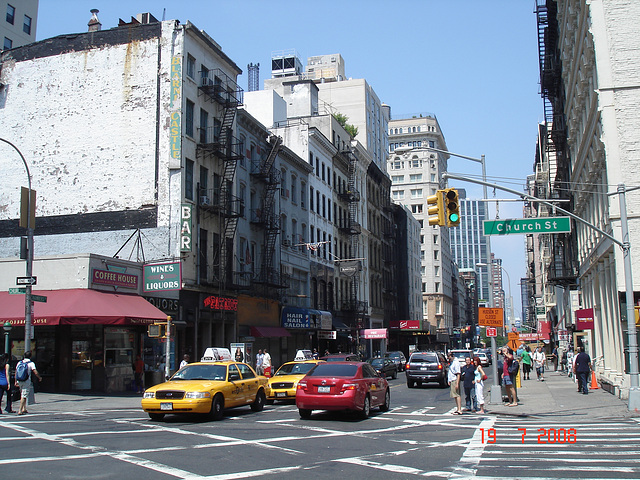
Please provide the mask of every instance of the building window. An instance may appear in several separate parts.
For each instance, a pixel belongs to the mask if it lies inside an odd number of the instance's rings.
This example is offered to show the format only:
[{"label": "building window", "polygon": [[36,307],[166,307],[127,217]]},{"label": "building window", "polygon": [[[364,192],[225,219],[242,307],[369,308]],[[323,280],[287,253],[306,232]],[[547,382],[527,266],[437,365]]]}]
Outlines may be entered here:
[{"label": "building window", "polygon": [[297,198],[297,178],[296,176],[292,174],[291,177],[291,183],[290,187],[291,191],[291,201],[295,203],[297,203],[298,199]]},{"label": "building window", "polygon": [[440,266],[436,266],[438,265],[434,266],[434,275],[436,276],[440,276]]},{"label": "building window", "polygon": [[305,182],[301,182],[300,193],[300,204],[301,208],[306,208],[306,184]]},{"label": "building window", "polygon": [[242,167],[246,167],[245,154],[245,138],[244,136],[240,136],[238,146],[238,154],[240,155],[240,159],[239,162]]},{"label": "building window", "polygon": [[404,180],[404,175],[396,175],[392,176],[392,183],[402,183]]},{"label": "building window", "polygon": [[417,159],[413,159],[412,162],[412,168],[420,168],[422,165],[422,160]]},{"label": "building window", "polygon": [[199,195],[207,195],[208,183],[208,178],[209,172],[208,168],[204,167],[205,166],[200,166],[200,183],[199,187],[200,187]]},{"label": "building window", "polygon": [[7,23],[14,25],[15,17],[15,7],[9,4],[7,4],[6,19]]},{"label": "building window", "polygon": [[314,188],[310,186],[309,208],[312,212],[314,209]]},{"label": "building window", "polygon": [[187,58],[186,71],[187,76],[193,79],[195,79],[195,58],[189,54],[188,54]]},{"label": "building window", "polygon": [[433,251],[434,255],[434,260],[436,260],[436,262],[439,258],[439,250],[435,250]]},{"label": "building window", "polygon": [[245,217],[245,205],[246,189],[246,185],[244,184],[240,184],[239,187],[239,200],[240,198],[239,212],[242,217]]},{"label": "building window", "polygon": [[185,134],[193,138],[194,136],[194,113],[195,105],[192,101],[188,100],[186,101],[185,124]]},{"label": "building window", "polygon": [[421,189],[411,189],[411,198],[415,199],[418,198],[423,198],[423,190]]},{"label": "building window", "polygon": [[436,314],[439,315],[443,314],[442,309],[442,301],[438,299],[437,299],[435,303]]},{"label": "building window", "polygon": [[402,190],[392,191],[393,199],[396,200],[400,200],[404,199],[404,191]]},{"label": "building window", "polygon": [[434,148],[435,148],[435,142],[433,141],[429,141],[429,147]]},{"label": "building window", "polygon": [[28,35],[31,35],[31,30],[32,20],[30,16],[24,15],[23,31]]},{"label": "building window", "polygon": [[435,293],[439,293],[440,291],[440,282],[435,282],[434,285],[434,291]]},{"label": "building window", "polygon": [[4,37],[4,44],[3,49],[6,50],[11,49],[12,47],[12,40],[6,37]]},{"label": "building window", "polygon": [[190,200],[193,200],[193,183],[194,165],[193,161],[187,159],[185,166],[185,197]]},{"label": "building window", "polygon": [[200,144],[204,144],[208,143],[208,112],[201,108],[200,115],[200,126],[199,130]]},{"label": "building window", "polygon": [[410,177],[410,181],[413,182],[421,182],[422,180],[422,174],[411,174]]},{"label": "building window", "polygon": [[412,203],[411,208],[412,213],[423,213],[423,204],[413,204]]}]

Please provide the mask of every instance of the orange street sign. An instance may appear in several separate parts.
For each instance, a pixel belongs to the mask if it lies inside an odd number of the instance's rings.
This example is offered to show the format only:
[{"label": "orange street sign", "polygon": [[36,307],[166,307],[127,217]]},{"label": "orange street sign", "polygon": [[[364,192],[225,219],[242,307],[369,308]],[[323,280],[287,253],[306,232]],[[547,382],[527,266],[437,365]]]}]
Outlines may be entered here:
[{"label": "orange street sign", "polygon": [[480,326],[497,327],[503,327],[503,308],[491,308],[479,307],[478,312],[478,323]]}]

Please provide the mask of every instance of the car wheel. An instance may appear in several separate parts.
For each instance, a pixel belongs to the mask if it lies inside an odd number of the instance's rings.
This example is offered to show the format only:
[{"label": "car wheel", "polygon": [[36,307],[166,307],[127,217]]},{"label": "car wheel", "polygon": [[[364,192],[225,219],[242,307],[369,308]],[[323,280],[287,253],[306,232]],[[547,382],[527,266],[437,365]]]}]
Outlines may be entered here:
[{"label": "car wheel", "polygon": [[151,420],[156,421],[162,421],[165,416],[165,414],[163,413],[150,413],[148,414]]},{"label": "car wheel", "polygon": [[370,407],[371,409],[370,399],[369,395],[367,395],[364,400],[362,412],[361,410],[360,414],[361,418],[365,419],[369,417],[370,415]]},{"label": "car wheel", "polygon": [[221,394],[216,394],[212,402],[211,409],[209,415],[211,419],[217,421],[222,420],[224,411],[224,399]]},{"label": "car wheel", "polygon": [[379,406],[380,410],[380,411],[385,412],[389,410],[390,408],[390,393],[388,388],[385,393],[385,399],[383,404]]},{"label": "car wheel", "polygon": [[407,380],[407,387],[410,388],[414,388],[415,382],[412,380]]},{"label": "car wheel", "polygon": [[392,379],[397,379],[397,370],[394,370],[392,374]]},{"label": "car wheel", "polygon": [[299,414],[302,419],[308,419],[311,417],[312,411],[311,409],[299,409]]},{"label": "car wheel", "polygon": [[259,390],[256,396],[255,400],[251,405],[251,407],[252,411],[256,412],[261,411],[264,409],[266,398],[264,391],[263,389]]}]

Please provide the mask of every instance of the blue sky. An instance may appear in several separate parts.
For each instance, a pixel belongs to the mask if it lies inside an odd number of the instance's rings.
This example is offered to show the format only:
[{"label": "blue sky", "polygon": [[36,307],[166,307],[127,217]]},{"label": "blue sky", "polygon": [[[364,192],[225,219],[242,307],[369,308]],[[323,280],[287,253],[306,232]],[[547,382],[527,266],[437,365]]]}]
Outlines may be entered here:
[{"label": "blue sky", "polygon": [[[270,76],[271,52],[295,48],[304,64],[308,56],[340,52],[345,61],[347,77],[365,78],[383,102],[391,106],[392,116],[426,112],[436,114],[450,151],[473,157],[485,155],[488,180],[521,191],[526,177],[532,171],[538,122],[542,120],[542,102],[539,92],[537,33],[534,0],[493,0],[487,3],[473,0],[405,0],[401,1],[359,0],[336,1],[190,0],[164,3],[158,0],[40,0],[37,27],[37,40],[63,34],[86,31],[91,8],[98,8],[103,30],[116,27],[119,17],[127,21],[138,13],[149,12],[159,19],[189,20],[214,38],[245,73],[239,79],[240,86],[247,90],[246,68],[248,63],[260,63],[260,83]],[[501,258],[510,278],[516,313],[520,317],[519,279],[525,275],[524,238],[516,235],[500,239],[491,237],[492,250]],[[449,172],[481,175],[480,164],[451,157]],[[499,218],[522,218],[522,203],[512,202],[499,204]],[[452,186],[466,188],[469,198],[481,198],[482,187],[451,181]],[[513,198],[510,194],[495,191],[496,199]],[[495,203],[491,203],[491,216],[495,217]]]}]

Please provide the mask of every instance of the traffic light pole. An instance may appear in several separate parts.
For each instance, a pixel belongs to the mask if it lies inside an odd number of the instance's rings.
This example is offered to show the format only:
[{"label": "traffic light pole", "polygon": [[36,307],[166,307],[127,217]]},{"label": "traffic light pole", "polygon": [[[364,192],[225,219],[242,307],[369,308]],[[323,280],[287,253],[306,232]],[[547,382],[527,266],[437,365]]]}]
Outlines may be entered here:
[{"label": "traffic light pole", "polygon": [[619,198],[622,241],[618,240],[610,234],[572,213],[565,210],[551,202],[537,198],[522,192],[497,185],[445,172],[442,176],[446,179],[453,179],[487,186],[513,194],[525,200],[543,204],[548,206],[570,217],[588,227],[596,231],[622,248],[625,283],[626,313],[628,329],[629,370],[630,380],[628,407],[629,411],[635,411],[640,408],[640,386],[639,357],[637,337],[635,322],[633,282],[628,223],[626,203],[626,192],[632,189],[626,189],[625,184],[619,184],[617,192]]}]

